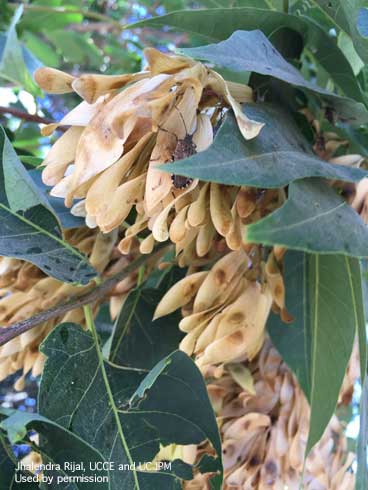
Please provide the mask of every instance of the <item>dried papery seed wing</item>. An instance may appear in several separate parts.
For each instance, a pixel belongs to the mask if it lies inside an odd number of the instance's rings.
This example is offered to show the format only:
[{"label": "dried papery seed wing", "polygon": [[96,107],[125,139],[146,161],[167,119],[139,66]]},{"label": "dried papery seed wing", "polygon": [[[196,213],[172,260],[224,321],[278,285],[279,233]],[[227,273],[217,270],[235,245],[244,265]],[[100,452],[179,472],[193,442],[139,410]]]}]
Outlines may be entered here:
[{"label": "dried papery seed wing", "polygon": [[197,358],[197,365],[200,367],[210,364],[214,364],[234,361],[245,354],[246,354],[246,348],[245,344],[246,332],[246,328],[241,328],[231,334],[214,341],[206,348],[202,355]]},{"label": "dried papery seed wing", "polygon": [[221,185],[216,183],[211,183],[210,188],[210,212],[213,224],[219,234],[225,237],[230,230],[232,223],[231,207],[232,205],[231,201],[231,197],[226,186]]},{"label": "dried papery seed wing", "polygon": [[128,236],[135,236],[147,228],[147,217],[138,215],[137,216],[135,223],[127,228],[125,235]]},{"label": "dried papery seed wing", "polygon": [[88,190],[86,198],[86,207],[88,214],[95,216],[108,208],[111,203],[111,199],[124,176],[131,168],[151,138],[151,133],[149,133],[144,137],[127,153],[110,167],[101,173]]},{"label": "dried papery seed wing", "polygon": [[167,172],[163,172],[157,168],[155,162],[151,161],[148,169],[145,190],[145,207],[148,214],[152,216],[156,207],[167,197],[170,192],[172,188],[172,183],[171,176]]},{"label": "dried papery seed wing", "polygon": [[36,377],[40,376],[43,371],[44,366],[46,358],[45,357],[43,354],[39,353],[34,364],[32,368],[32,376]]},{"label": "dried papery seed wing", "polygon": [[360,180],[356,185],[355,195],[353,199],[351,205],[359,214],[361,211],[365,201],[368,194],[368,178],[363,178],[365,179]]},{"label": "dried papery seed wing", "polygon": [[145,254],[150,254],[154,248],[155,242],[154,238],[152,234],[150,234],[144,239],[141,241],[139,249],[140,253]]},{"label": "dried papery seed wing", "polygon": [[197,237],[196,244],[196,252],[199,257],[203,257],[207,255],[211,249],[216,231],[211,221],[209,223],[204,225],[200,227]]},{"label": "dried papery seed wing", "polygon": [[195,248],[195,240],[198,233],[198,228],[188,228],[190,229],[185,229],[186,231],[184,238],[180,241],[176,243],[175,251],[177,257],[183,251],[182,257],[190,258],[190,261],[185,260],[184,265],[188,266],[194,261],[196,257]]},{"label": "dried papery seed wing", "polygon": [[94,241],[93,247],[91,253],[89,257],[89,261],[96,271],[100,273],[104,271],[111,259],[111,255],[115,245],[117,238],[118,234],[116,230],[108,234],[98,233]]},{"label": "dried papery seed wing", "polygon": [[36,70],[34,74],[34,78],[39,87],[49,93],[60,94],[68,93],[73,91],[72,84],[74,77],[62,71],[53,68],[47,67],[41,67]]},{"label": "dried papery seed wing", "polygon": [[171,241],[174,243],[177,243],[181,241],[185,238],[187,230],[185,226],[186,216],[187,218],[188,205],[180,210],[175,217],[170,226],[169,236]]},{"label": "dried papery seed wing", "polygon": [[208,324],[197,340],[195,348],[195,353],[203,352],[206,348],[206,347],[216,340],[217,330],[223,318],[223,313],[214,313],[212,319],[208,319],[210,320]]},{"label": "dried papery seed wing", "polygon": [[111,98],[111,96],[103,96],[97,100],[95,104],[89,104],[84,101],[79,104],[67,114],[62,118],[60,122],[47,125],[41,129],[42,135],[47,136],[51,135],[56,128],[60,126],[87,126],[92,119],[96,116],[109,101]]},{"label": "dried papery seed wing", "polygon": [[205,325],[198,325],[186,335],[182,341],[180,342],[179,349],[186,353],[186,354],[190,356],[192,355],[194,350],[197,337],[198,337],[205,327]]},{"label": "dried papery seed wing", "polygon": [[254,190],[243,187],[241,187],[238,193],[236,200],[236,204],[238,215],[242,218],[246,218],[251,215],[256,208],[256,194]]},{"label": "dried papery seed wing", "polygon": [[126,130],[124,139],[122,139],[113,132],[110,125],[103,120],[98,121],[94,120],[84,131],[79,141],[75,162],[75,167],[70,192],[71,193],[80,186],[106,169],[116,162],[123,154],[125,141],[137,122],[136,118],[133,116],[125,121],[124,126]]},{"label": "dried papery seed wing", "polygon": [[287,436],[286,431],[287,416],[279,415],[276,425],[275,442],[275,446],[276,454],[280,459],[286,454],[289,448],[288,440]]},{"label": "dried papery seed wing", "polygon": [[42,179],[45,184],[51,186],[56,185],[64,176],[69,164],[73,162],[76,154],[77,145],[81,135],[84,131],[84,127],[74,126],[70,128],[55,142],[42,164],[46,166],[42,173]]},{"label": "dried papery seed wing", "polygon": [[273,249],[273,253],[278,263],[280,263],[281,262],[283,257],[287,250],[285,247],[278,246],[274,246]]},{"label": "dried papery seed wing", "polygon": [[100,96],[123,87],[129,83],[132,83],[149,77],[149,73],[144,71],[132,74],[116,75],[84,74],[73,80],[72,85],[73,90],[77,93],[90,104],[93,104]]},{"label": "dried papery seed wing", "polygon": [[161,52],[156,49],[152,48],[144,48],[144,56],[147,61],[150,71],[152,75],[156,75],[162,73],[175,73],[194,64],[194,61],[189,58],[182,56],[172,55],[168,55]]},{"label": "dried papery seed wing", "polygon": [[235,277],[241,277],[247,268],[249,260],[248,256],[242,250],[240,251],[232,252],[227,254],[216,263],[212,268],[206,279],[197,293],[193,308],[194,313],[205,310],[216,304],[220,297],[227,293],[230,287],[234,282]]},{"label": "dried papery seed wing", "polygon": [[241,103],[250,102],[250,103],[254,102],[253,93],[253,92],[252,88],[247,85],[240,83],[225,80],[225,82],[229,91],[230,95],[237,101],[235,102]]},{"label": "dried papery seed wing", "polygon": [[230,105],[233,111],[238,124],[239,129],[246,140],[251,139],[257,136],[265,124],[260,122],[249,119],[242,110],[240,104],[235,100],[231,94],[225,81],[217,72],[211,70],[211,75],[210,86],[213,86],[215,90],[218,94],[223,96]]},{"label": "dried papery seed wing", "polygon": [[212,144],[213,140],[213,129],[210,117],[206,114],[199,114],[197,117],[197,125],[196,130],[193,135],[193,141],[196,146],[196,151],[201,152],[205,150]]},{"label": "dried papery seed wing", "polygon": [[196,227],[204,224],[208,215],[209,201],[208,196],[208,192],[210,184],[209,182],[203,184],[200,190],[197,198],[190,206],[188,213],[188,221],[191,226]]},{"label": "dried papery seed wing", "polygon": [[180,321],[179,326],[180,330],[187,333],[191,331],[199,325],[206,325],[210,322],[212,318],[214,318],[221,308],[217,306],[201,312],[191,314],[185,317]]},{"label": "dried papery seed wing", "polygon": [[130,237],[126,237],[121,240],[118,245],[118,250],[124,255],[126,255],[130,253],[135,237],[133,236],[128,236]]},{"label": "dried papery seed wing", "polygon": [[232,219],[232,223],[229,231],[226,236],[226,242],[228,246],[231,250],[237,250],[241,248],[242,242],[242,229],[243,227],[239,216],[236,207],[235,202],[231,211]]},{"label": "dried papery seed wing", "polygon": [[[70,195],[70,191],[72,184],[73,176],[72,174],[68,174],[57,183],[50,191],[50,195],[54,197],[65,198],[65,205],[68,207],[72,207],[73,199],[69,197]],[[81,198],[86,197],[82,191],[79,195],[75,191],[75,198]],[[83,190],[87,191],[90,184],[85,185]]]},{"label": "dried papery seed wing", "polygon": [[283,278],[277,262],[273,253],[270,253],[265,266],[265,273],[266,279],[271,291],[272,295],[274,301],[280,309],[285,309],[285,288]]},{"label": "dried papery seed wing", "polygon": [[190,302],[197,292],[199,288],[208,274],[207,270],[202,272],[198,272],[190,275],[177,282],[163,297],[160,301],[154,313],[154,319],[156,319],[169,314]]},{"label": "dried papery seed wing", "polygon": [[20,338],[18,337],[14,339],[13,339],[2,346],[0,348],[0,359],[6,358],[13,355],[22,350],[22,348],[20,344]]},{"label": "dried papery seed wing", "polygon": [[43,328],[44,328],[43,325],[39,325],[33,329],[29,330],[28,331],[23,333],[19,336],[20,340],[20,346],[21,350],[25,349],[25,348],[38,338],[42,332]]},{"label": "dried papery seed wing", "polygon": [[329,159],[329,162],[332,163],[339,165],[349,166],[354,167],[360,167],[361,164],[365,159],[362,155],[358,154],[346,154],[348,155],[344,155],[335,157]]},{"label": "dried papery seed wing", "polygon": [[106,211],[96,216],[97,223],[103,232],[107,232],[111,231],[122,223],[126,218],[135,203],[143,198],[145,180],[146,174],[140,176],[124,183],[117,188],[112,196],[110,204]]},{"label": "dried papery seed wing", "polygon": [[156,241],[161,242],[166,241],[169,237],[168,224],[167,222],[169,214],[171,210],[175,204],[183,195],[188,193],[192,191],[198,183],[196,179],[182,194],[171,201],[162,211],[157,217],[154,222],[152,228],[152,233]]}]

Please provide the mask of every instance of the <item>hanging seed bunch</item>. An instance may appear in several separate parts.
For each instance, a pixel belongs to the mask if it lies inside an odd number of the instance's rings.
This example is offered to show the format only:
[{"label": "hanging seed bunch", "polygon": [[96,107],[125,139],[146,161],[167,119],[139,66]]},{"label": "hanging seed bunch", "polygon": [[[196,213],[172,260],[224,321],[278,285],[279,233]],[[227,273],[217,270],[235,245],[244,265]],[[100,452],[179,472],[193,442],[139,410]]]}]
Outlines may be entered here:
[{"label": "hanging seed bunch", "polygon": [[[236,376],[230,367],[216,368],[210,365],[207,370],[207,376],[212,376],[208,389],[220,426],[223,444],[223,459],[225,471],[225,481],[224,490],[281,490],[285,488],[296,490],[300,489],[300,480],[303,472],[304,456],[308,437],[309,421],[309,405],[297,382],[270,342],[266,341],[260,354],[253,363],[240,365],[243,369],[241,378]],[[355,456],[347,451],[347,442],[343,432],[343,428],[336,416],[334,416],[321,439],[311,452],[306,461],[304,476],[304,489],[309,490],[349,490],[354,488],[354,475],[350,468]],[[356,366],[349,370],[344,382],[345,388],[340,398],[340,403],[349,403],[350,399],[346,394],[352,387],[358,375],[355,357],[351,362]],[[205,490],[210,488],[205,476],[200,475],[186,486],[185,490]]]},{"label": "hanging seed bunch", "polygon": [[269,255],[266,263],[264,263],[257,247],[253,247],[248,254],[242,249],[228,253],[214,263],[211,269],[192,273],[175,284],[164,296],[158,305],[155,314],[155,319],[168,314],[182,307],[183,318],[178,327],[187,334],[179,347],[189,355],[195,354],[198,365],[219,364],[247,359],[252,360],[263,346],[265,326],[271,307],[286,321],[290,321],[290,317],[285,308],[285,289],[282,274],[282,266],[278,261],[282,260],[282,251],[279,249]]},{"label": "hanging seed bunch", "polygon": [[[8,325],[25,319],[61,303],[65,302],[71,297],[75,298],[87,292],[93,285],[82,287],[61,282],[51,277],[47,277],[42,271],[32,264],[16,259],[1,257],[0,262],[0,324],[3,329]],[[43,370],[44,357],[39,351],[39,345],[51,330],[58,324],[66,321],[84,324],[84,311],[80,308],[66,313],[63,317],[50,320],[22,334],[0,347],[0,381],[19,370],[23,371],[22,376],[16,381],[16,388],[22,389],[25,376],[31,371],[34,376],[39,375]],[[107,277],[123,269],[129,262],[130,258],[122,256],[116,249],[118,238],[117,233],[104,234],[84,227],[79,229],[66,231],[66,240],[88,257],[91,264],[102,276]],[[112,316],[116,315],[127,294],[136,283],[136,273],[118,283],[110,294],[110,308]],[[95,310],[99,309],[96,303]],[[102,303],[106,298],[101,298]]]},{"label": "hanging seed bunch", "polygon": [[[56,142],[44,162],[43,181],[52,187],[52,195],[63,198],[74,214],[85,216],[87,225],[91,227],[98,226],[102,232],[110,232],[124,223],[132,209],[136,210],[135,222],[127,226],[126,233],[119,246],[121,252],[127,253],[135,237],[145,230],[150,231],[140,242],[141,253],[150,253],[156,241],[160,242],[170,239],[175,243],[183,265],[188,265],[194,258],[198,260],[208,254],[216,236],[224,237],[229,248],[237,251],[241,247],[244,226],[278,206],[278,191],[257,192],[249,189],[195,181],[161,171],[160,166],[204,150],[212,143],[215,130],[227,110],[233,110],[240,130],[245,139],[255,138],[264,124],[248,119],[241,109],[241,104],[252,100],[252,91],[248,86],[225,81],[217,72],[187,57],[167,55],[151,48],[145,50],[147,69],[138,73],[118,76],[90,75],[72,76],[51,68],[40,68],[34,77],[42,89],[52,93],[77,92],[84,100],[59,122],[45,127],[42,134],[51,134],[59,125],[70,127]],[[72,206],[75,198],[83,200]]]}]

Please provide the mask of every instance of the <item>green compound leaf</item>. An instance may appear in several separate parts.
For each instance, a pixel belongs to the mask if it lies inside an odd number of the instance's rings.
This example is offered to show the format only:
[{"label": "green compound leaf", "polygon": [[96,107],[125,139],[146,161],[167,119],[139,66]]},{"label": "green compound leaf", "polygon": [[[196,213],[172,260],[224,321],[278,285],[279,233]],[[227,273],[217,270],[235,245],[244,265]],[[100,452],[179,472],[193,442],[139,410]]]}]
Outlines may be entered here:
[{"label": "green compound leaf", "polygon": [[135,368],[150,369],[160,360],[171,352],[176,350],[183,336],[178,327],[181,317],[179,313],[175,313],[153,322],[153,317],[155,309],[160,300],[163,296],[166,288],[155,289],[142,286],[131,292],[125,302],[115,323],[110,350],[109,360],[114,363]]},{"label": "green compound leaf", "polygon": [[238,128],[234,117],[228,115],[218,132],[212,145],[206,150],[185,159],[161,166],[160,170],[203,180],[232,185],[245,185],[264,188],[275,188],[283,186],[295,180],[307,177],[322,177],[347,181],[359,181],[368,173],[360,169],[331,164],[318,158],[313,154],[309,145],[292,119],[282,108],[275,105],[265,104],[246,104],[245,109],[246,115],[252,119],[266,123],[259,135],[251,140],[245,141]]},{"label": "green compound leaf", "polygon": [[285,60],[260,30],[246,31],[235,31],[227,40],[215,44],[194,48],[181,49],[183,53],[194,58],[206,61],[236,71],[251,72],[271,76],[310,92],[315,93],[322,98],[329,107],[333,108],[344,121],[359,125],[368,121],[368,113],[366,108],[362,103],[358,103],[353,100],[340,97],[304,79],[300,72],[292,65]]},{"label": "green compound leaf", "polygon": [[337,28],[343,31],[351,37],[355,48],[362,60],[366,63],[368,62],[368,4],[366,0],[312,0],[312,3],[316,5],[326,14],[327,18],[333,22]]},{"label": "green compound leaf", "polygon": [[13,85],[21,87],[34,94],[39,94],[40,91],[32,79],[32,72],[41,65],[37,59],[23,46],[19,43],[16,30],[16,26],[22,16],[23,8],[21,5],[16,11],[10,26],[6,34],[0,33],[0,77]]},{"label": "green compound leaf", "polygon": [[259,29],[267,36],[284,27],[290,28],[303,36],[304,44],[313,54],[317,61],[326,71],[339,88],[348,96],[364,103],[365,99],[349,63],[332,38],[312,20],[303,16],[289,15],[273,10],[248,7],[240,7],[238,8],[220,8],[176,11],[163,16],[148,19],[129,25],[130,28],[147,26],[161,28],[165,25],[194,35],[205,43],[212,43],[225,40],[235,31]]},{"label": "green compound leaf", "polygon": [[[47,488],[54,490],[89,490],[92,481],[93,481],[93,488],[97,490],[107,490],[110,488],[107,480],[107,472],[103,470],[97,474],[90,469],[90,464],[92,465],[103,460],[102,455],[95,449],[76,435],[66,429],[56,421],[52,421],[41,415],[18,411],[14,410],[12,414],[0,423],[0,427],[7,432],[8,439],[13,444],[23,440],[30,431],[36,431],[40,436],[39,450],[44,464],[51,463],[54,469],[43,471],[44,475],[53,480],[47,484]],[[64,463],[75,462],[84,464],[85,471],[75,471],[71,468],[67,468]],[[76,477],[85,480],[75,484],[63,480],[65,478],[71,478]],[[101,482],[92,480],[87,480],[90,478],[94,479],[95,475],[105,480]],[[25,487],[24,483],[19,485],[19,490]],[[8,488],[18,488],[18,486],[12,486]],[[27,488],[33,489],[27,483]]]},{"label": "green compound leaf", "polygon": [[249,242],[270,245],[280,245],[292,249],[310,252],[325,253],[336,253],[358,257],[364,257],[368,255],[368,228],[360,217],[335,191],[322,181],[318,179],[305,179],[300,181],[293,182],[289,187],[289,198],[283,206],[265,218],[247,227],[246,237]]},{"label": "green compound leaf", "polygon": [[288,310],[294,318],[294,322],[290,325],[282,323],[279,317],[272,314],[268,323],[268,330],[274,344],[285,361],[294,372],[310,403],[311,409],[311,417],[309,437],[307,448],[307,453],[321,437],[334,412],[345,373],[352,351],[356,331],[365,326],[364,309],[361,292],[361,278],[358,260],[339,255],[322,255],[288,252],[285,257],[285,271],[286,303]]},{"label": "green compound leaf", "polygon": [[175,352],[158,363],[151,371],[112,364],[106,361],[101,364],[92,336],[73,324],[62,324],[53,331],[43,344],[42,351],[48,358],[40,387],[39,406],[41,414],[56,421],[98,451],[104,459],[120,464],[134,465],[124,471],[109,471],[110,490],[150,490],[154,488],[177,490],[182,488],[182,480],[192,478],[192,468],[180,460],[173,461],[171,469],[148,473],[137,468],[139,462],[151,462],[162,446],[174,443],[180,445],[195,444],[208,440],[216,450],[217,458],[210,458],[217,472],[221,474],[221,444],[215,419],[201,374],[191,359],[182,352]]},{"label": "green compound leaf", "polygon": [[47,274],[65,282],[78,282],[84,284],[88,283],[96,274],[86,257],[67,243],[63,241],[59,221],[53,213],[46,198],[38,189],[19,160],[4,131],[0,126],[0,255],[14,257],[28,261],[36,265]]}]

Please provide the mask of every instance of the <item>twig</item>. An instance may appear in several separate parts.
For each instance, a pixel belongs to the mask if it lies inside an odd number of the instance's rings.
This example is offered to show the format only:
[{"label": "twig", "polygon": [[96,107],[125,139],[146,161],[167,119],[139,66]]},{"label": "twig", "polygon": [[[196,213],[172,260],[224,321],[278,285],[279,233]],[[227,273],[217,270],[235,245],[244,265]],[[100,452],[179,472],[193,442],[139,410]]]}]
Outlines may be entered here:
[{"label": "twig", "polygon": [[53,120],[36,115],[30,114],[26,112],[13,108],[2,106],[0,106],[0,114],[9,114],[17,118],[24,120],[38,123],[43,124],[49,124],[55,122]]},{"label": "twig", "polygon": [[0,329],[0,347],[14,338],[42,323],[60,316],[71,310],[90,304],[106,295],[116,284],[136,270],[149,259],[161,253],[164,248],[168,247],[168,243],[163,243],[158,245],[150,255],[142,255],[132,262],[124,269],[101,284],[85,294],[40,313],[29,318],[15,323]]}]

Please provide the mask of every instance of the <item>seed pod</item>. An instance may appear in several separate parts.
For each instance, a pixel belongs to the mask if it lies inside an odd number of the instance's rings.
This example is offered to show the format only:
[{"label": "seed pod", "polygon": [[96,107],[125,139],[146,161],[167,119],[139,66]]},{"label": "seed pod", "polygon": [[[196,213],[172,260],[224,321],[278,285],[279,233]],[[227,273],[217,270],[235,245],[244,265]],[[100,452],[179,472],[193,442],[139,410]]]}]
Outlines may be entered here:
[{"label": "seed pod", "polygon": [[236,202],[236,206],[238,214],[241,218],[246,218],[252,214],[256,207],[256,194],[254,190],[249,188],[241,187],[237,195]]},{"label": "seed pod", "polygon": [[207,255],[211,249],[216,231],[211,221],[210,222],[200,227],[197,237],[196,244],[196,252],[199,257],[203,257]]},{"label": "seed pod", "polygon": [[54,144],[42,164],[46,166],[42,173],[42,178],[44,183],[49,186],[56,185],[64,176],[66,170],[70,163],[74,161],[76,153],[77,145],[84,128],[75,126],[68,129]]},{"label": "seed pod", "polygon": [[139,251],[143,254],[150,254],[154,248],[155,240],[152,234],[150,234],[140,243]]},{"label": "seed pod", "polygon": [[215,183],[211,183],[210,190],[210,210],[211,216],[214,226],[220,235],[226,236],[230,229],[232,223],[231,206],[231,201],[229,193],[226,187]]},{"label": "seed pod", "polygon": [[176,283],[163,297],[157,307],[154,314],[154,319],[156,319],[169,314],[190,302],[191,300],[197,292],[199,288],[208,274],[207,270],[202,272],[198,272],[184,278]]},{"label": "seed pod", "polygon": [[74,77],[68,74],[56,69],[47,67],[41,67],[36,70],[34,74],[34,78],[37,84],[44,90],[49,93],[57,94],[61,94],[68,93],[73,91],[72,84]]},{"label": "seed pod", "polygon": [[213,306],[229,287],[236,276],[241,276],[246,269],[248,264],[248,257],[242,250],[240,251],[232,252],[226,255],[215,264],[200,288],[196,296],[193,309],[194,313],[205,310]]},{"label": "seed pod", "polygon": [[116,190],[106,211],[96,216],[97,223],[103,232],[109,232],[121,224],[128,216],[135,202],[143,198],[144,187],[145,183],[145,174],[144,174],[136,178],[128,181],[119,186]]},{"label": "seed pod", "polygon": [[96,216],[104,212],[111,205],[111,201],[123,177],[131,168],[134,164],[143,148],[147,145],[151,136],[151,132],[141,139],[134,148],[117,161],[110,167],[101,173],[91,185],[87,193],[86,200],[86,210],[89,215]]},{"label": "seed pod", "polygon": [[156,218],[153,224],[152,229],[152,233],[156,241],[161,242],[166,241],[169,237],[168,225],[167,222],[169,214],[172,208],[175,204],[183,195],[189,193],[197,185],[198,181],[193,181],[193,183],[180,195],[174,199],[170,201],[170,202],[161,212]]},{"label": "seed pod", "polygon": [[185,223],[189,206],[189,204],[180,210],[176,215],[174,219],[171,224],[169,233],[170,239],[173,243],[177,243],[185,239],[187,229],[186,231]]},{"label": "seed pod", "polygon": [[124,87],[125,85],[148,77],[148,72],[140,72],[135,74],[113,75],[87,74],[82,75],[72,81],[72,86],[73,90],[90,104],[93,104],[100,96],[117,89]]},{"label": "seed pod", "polygon": [[226,236],[226,242],[228,246],[231,250],[239,250],[242,244],[242,226],[240,218],[237,212],[236,205],[234,204],[231,211],[232,219],[232,223],[230,227],[229,231]]},{"label": "seed pod", "polygon": [[188,213],[188,221],[191,226],[196,227],[202,225],[206,220],[208,213],[208,191],[210,184],[207,182],[201,187],[198,198],[190,205]]}]

